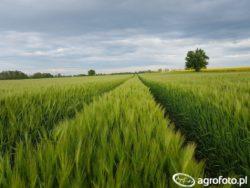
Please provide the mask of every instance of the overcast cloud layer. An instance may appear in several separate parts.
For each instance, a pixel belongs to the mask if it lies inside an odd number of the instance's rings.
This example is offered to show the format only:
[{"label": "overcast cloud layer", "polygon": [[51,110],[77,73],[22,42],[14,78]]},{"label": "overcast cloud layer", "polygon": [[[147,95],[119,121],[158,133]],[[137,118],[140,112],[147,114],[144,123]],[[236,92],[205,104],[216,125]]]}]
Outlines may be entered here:
[{"label": "overcast cloud layer", "polygon": [[132,71],[163,68],[184,68],[184,59],[187,51],[198,47],[204,49],[210,57],[210,67],[233,66],[250,66],[250,0],[244,0],[128,0],[13,0],[0,0],[0,70],[21,70],[28,73],[41,71],[45,72],[70,74],[85,73],[88,69],[93,68],[100,72]]}]

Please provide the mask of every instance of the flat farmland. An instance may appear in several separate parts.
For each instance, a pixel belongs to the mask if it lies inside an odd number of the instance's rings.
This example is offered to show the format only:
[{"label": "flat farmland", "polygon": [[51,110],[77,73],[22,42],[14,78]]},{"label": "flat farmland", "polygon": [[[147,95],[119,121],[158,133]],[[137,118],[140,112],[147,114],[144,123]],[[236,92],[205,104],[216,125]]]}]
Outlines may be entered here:
[{"label": "flat farmland", "polygon": [[205,177],[213,177],[218,175],[240,177],[250,173],[250,71],[236,71],[234,72],[208,72],[194,73],[190,72],[137,74],[133,75],[100,76],[69,78],[40,79],[36,80],[0,81],[0,187],[177,187],[171,179],[174,174],[180,172],[188,174],[194,178]]}]

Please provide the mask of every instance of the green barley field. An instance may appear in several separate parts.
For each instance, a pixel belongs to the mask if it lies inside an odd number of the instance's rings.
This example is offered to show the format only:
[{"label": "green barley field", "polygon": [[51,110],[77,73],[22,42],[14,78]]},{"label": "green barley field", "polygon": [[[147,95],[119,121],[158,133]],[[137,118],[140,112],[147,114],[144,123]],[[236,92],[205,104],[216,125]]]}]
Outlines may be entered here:
[{"label": "green barley field", "polygon": [[70,78],[57,78],[49,79],[0,81],[0,187],[49,187],[141,187],[178,187],[172,180],[174,173],[185,173],[195,178],[208,177],[243,177],[250,174],[250,70],[241,71],[182,72],[151,73],[135,75],[115,75]]}]

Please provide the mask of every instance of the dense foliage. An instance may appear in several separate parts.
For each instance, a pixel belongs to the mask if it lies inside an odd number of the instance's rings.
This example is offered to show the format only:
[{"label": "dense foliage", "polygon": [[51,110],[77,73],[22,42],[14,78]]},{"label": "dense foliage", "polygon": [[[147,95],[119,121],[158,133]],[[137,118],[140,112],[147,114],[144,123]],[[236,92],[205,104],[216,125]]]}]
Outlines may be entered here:
[{"label": "dense foliage", "polygon": [[1,72],[0,73],[0,80],[4,80],[19,79],[24,79],[29,78],[27,77],[29,76],[24,73],[20,71],[3,71]]},{"label": "dense foliage", "polygon": [[95,70],[92,69],[88,71],[88,75],[91,76],[97,75],[96,74]]},{"label": "dense foliage", "polygon": [[36,72],[38,73],[34,73],[31,77],[32,78],[36,78],[34,79],[39,78],[53,78],[54,76],[52,74],[48,73],[44,73]]},{"label": "dense foliage", "polygon": [[195,71],[199,71],[203,68],[206,68],[207,64],[208,66],[208,61],[209,57],[206,54],[204,50],[200,49],[197,48],[195,51],[190,51],[187,53],[186,60],[186,69],[194,69]]},{"label": "dense foliage", "polygon": [[[4,71],[0,73],[0,80],[7,80],[20,79],[35,78],[35,79],[40,78],[53,78],[54,76],[52,74],[48,73],[43,73],[37,72],[39,73],[34,73],[33,75],[29,76],[26,74],[20,71]],[[61,75],[57,75],[56,77],[61,77]]]}]

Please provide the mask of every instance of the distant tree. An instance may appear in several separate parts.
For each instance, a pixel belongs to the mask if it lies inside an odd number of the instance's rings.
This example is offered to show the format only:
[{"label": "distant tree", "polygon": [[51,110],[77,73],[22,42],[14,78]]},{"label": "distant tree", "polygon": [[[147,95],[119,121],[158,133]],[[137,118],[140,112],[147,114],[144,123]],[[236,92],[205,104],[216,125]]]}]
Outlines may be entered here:
[{"label": "distant tree", "polygon": [[24,73],[20,71],[4,71],[0,73],[0,78],[1,80],[14,79],[27,79],[28,77],[29,76]]},{"label": "distant tree", "polygon": [[59,73],[54,77],[62,77],[64,76],[60,73]]},{"label": "distant tree", "polygon": [[187,54],[186,59],[185,57],[186,63],[186,69],[195,69],[195,71],[199,72],[202,68],[206,68],[206,67],[208,64],[209,57],[206,54],[204,50],[200,49],[197,48],[195,51],[189,51]]},{"label": "distant tree", "polygon": [[49,73],[42,73],[39,72],[35,73],[30,77],[35,79],[40,78],[53,78],[53,75]]},{"label": "distant tree", "polygon": [[161,67],[159,70],[158,68],[158,72],[162,72],[162,71]]},{"label": "distant tree", "polygon": [[96,74],[95,70],[92,69],[88,71],[88,75],[91,76],[97,75]]}]

